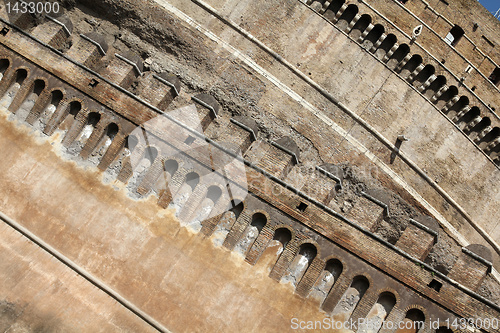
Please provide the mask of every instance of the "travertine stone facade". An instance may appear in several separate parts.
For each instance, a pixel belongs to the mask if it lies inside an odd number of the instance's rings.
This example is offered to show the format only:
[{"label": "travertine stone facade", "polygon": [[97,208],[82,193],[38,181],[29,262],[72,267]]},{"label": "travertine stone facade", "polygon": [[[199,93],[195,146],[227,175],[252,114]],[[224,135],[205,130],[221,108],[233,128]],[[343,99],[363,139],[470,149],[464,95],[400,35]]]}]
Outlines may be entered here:
[{"label": "travertine stone facade", "polygon": [[[6,232],[0,243],[6,252],[44,266],[36,269],[50,281],[82,267],[91,273],[97,292],[84,282],[81,293],[95,292],[96,309],[88,309],[85,296],[70,307],[92,315],[111,301],[103,294],[107,287],[119,293],[109,315],[97,317],[105,331],[108,325],[145,331],[143,327],[176,331],[289,331],[292,318],[388,322],[425,321],[425,327],[411,332],[443,332],[444,326],[432,323],[463,318],[500,318],[500,305],[480,295],[486,280],[492,281],[498,262],[498,192],[500,135],[495,107],[500,97],[493,73],[498,66],[497,23],[488,17],[446,35],[460,15],[444,10],[438,15],[441,3],[405,2],[277,1],[233,2],[171,1],[145,2],[155,13],[147,17],[157,23],[164,16],[167,27],[187,40],[194,36],[203,42],[189,68],[215,73],[221,68],[207,59],[210,52],[244,63],[246,72],[235,77],[236,82],[257,76],[266,84],[244,86],[250,106],[254,90],[262,89],[261,101],[277,103],[261,118],[245,112],[233,112],[240,101],[191,87],[186,77],[150,70],[153,65],[132,52],[123,52],[100,32],[85,32],[69,18],[77,11],[70,7],[66,16],[38,19],[3,16],[0,25],[0,106],[5,113],[0,128],[6,174],[0,185],[6,196],[0,208],[37,237],[2,224]],[[460,251],[448,272],[425,263],[442,237],[448,237]],[[18,296],[4,288],[0,304],[11,310],[24,303],[35,312],[42,308],[28,292]],[[52,327],[76,327],[80,330],[93,330],[95,326],[51,311],[44,315],[62,320]],[[47,243],[72,261],[75,266],[47,264]],[[113,4],[116,16],[124,7],[140,16],[138,4],[103,0],[96,7]],[[242,172],[233,175],[224,167],[232,158],[242,161]],[[369,169],[362,182],[342,162]],[[263,126],[268,119],[279,120],[294,131]],[[75,296],[56,293],[48,302],[67,302]],[[29,245],[10,247],[13,238],[30,238]],[[22,272],[7,274],[5,268],[1,275],[12,284]],[[304,148],[304,141],[311,142],[321,161]],[[77,282],[66,277],[59,283],[72,290]],[[420,23],[424,29],[412,41],[411,30]],[[14,327],[15,320],[5,315],[5,328]],[[298,27],[283,38],[278,33],[292,26]],[[460,184],[455,177],[461,166],[465,178]],[[276,35],[262,28],[267,24],[278,29]],[[500,332],[496,327],[483,327],[477,331]],[[479,33],[488,44],[471,40]],[[412,127],[412,122],[424,122],[423,127]],[[154,141],[140,137],[146,131]],[[440,158],[448,153],[453,161]],[[26,315],[24,323],[35,320]]]}]

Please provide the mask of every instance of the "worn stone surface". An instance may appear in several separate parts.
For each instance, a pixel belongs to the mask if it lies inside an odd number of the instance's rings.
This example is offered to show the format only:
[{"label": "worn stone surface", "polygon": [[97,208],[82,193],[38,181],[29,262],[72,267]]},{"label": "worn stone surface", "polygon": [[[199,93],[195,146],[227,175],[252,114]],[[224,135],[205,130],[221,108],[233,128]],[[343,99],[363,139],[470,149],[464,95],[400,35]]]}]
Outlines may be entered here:
[{"label": "worn stone surface", "polygon": [[[102,1],[65,2],[68,17],[72,20],[75,33],[59,49],[79,59],[93,69],[115,81],[115,69],[126,70],[116,83],[139,95],[149,75],[138,76],[130,66],[118,62],[113,54],[137,54],[146,61],[144,70],[175,73],[180,79],[181,95],[161,105],[169,111],[192,104],[191,96],[208,92],[219,117],[213,120],[206,108],[195,106],[207,136],[241,143],[226,130],[232,116],[247,116],[256,121],[257,139],[244,155],[268,172],[299,189],[350,220],[352,225],[250,169],[245,169],[252,194],[244,199],[244,207],[204,220],[219,203],[188,176],[195,171],[202,174],[214,166],[212,160],[195,149],[186,155],[199,160],[186,162],[167,177],[162,168],[166,152],[150,146],[133,147],[125,137],[136,126],[156,117],[159,112],[25,38],[10,32],[2,42],[1,56],[11,58],[15,69],[28,63],[29,74],[61,90],[82,103],[82,108],[64,115],[55,98],[43,108],[36,104],[42,98],[20,77],[7,87],[10,72],[2,72],[2,108],[9,107],[2,125],[5,177],[0,184],[7,195],[0,200],[1,209],[114,288],[173,331],[280,331],[288,329],[293,315],[309,320],[325,318],[323,311],[337,319],[366,317],[381,323],[386,317],[396,320],[415,304],[428,309],[429,319],[497,315],[495,308],[443,281],[440,295],[432,285],[434,273],[396,252],[383,242],[396,244],[408,227],[408,219],[430,214],[440,222],[438,241],[426,257],[418,246],[405,245],[404,252],[424,258],[430,266],[498,303],[498,284],[480,262],[472,273],[463,272],[470,258],[463,259],[460,249],[464,242],[488,243],[470,224],[477,223],[498,241],[498,168],[480,149],[495,160],[498,151],[485,149],[494,136],[475,147],[444,113],[452,97],[450,89],[432,103],[428,100],[439,91],[432,85],[422,94],[418,93],[420,75],[413,82],[413,62],[393,71],[398,62],[380,61],[389,48],[370,51],[372,34],[360,46],[353,38],[362,32],[341,33],[349,25],[344,16],[335,27],[298,1],[206,2],[290,62],[269,53],[197,4],[189,1]],[[498,103],[498,91],[474,69],[468,80],[483,88],[474,94],[460,86],[460,92],[480,107],[480,116],[489,116],[484,103]],[[107,55],[81,53],[80,32],[104,40],[109,47]],[[315,167],[326,162],[340,167],[340,184],[315,176]],[[442,56],[428,30],[411,52],[425,52],[424,48]],[[344,270],[336,280],[326,268],[330,259],[338,257]],[[198,140],[180,135],[167,143],[181,150]],[[4,301],[6,323],[13,323],[19,305]],[[454,85],[447,70],[424,54],[424,63],[430,63]],[[61,319],[52,328],[72,326],[71,319],[51,313],[47,317]],[[385,140],[396,145],[420,170],[401,159]],[[464,65],[463,59],[449,52],[451,71]],[[134,149],[144,154],[134,171],[129,165]],[[460,129],[480,134],[474,124],[458,121]],[[436,20],[433,27],[440,34],[446,31],[446,23]],[[477,65],[477,53],[457,48]],[[266,214],[266,223],[254,225],[254,214]],[[176,126],[169,125],[154,133],[161,138]],[[497,29],[489,18],[480,32]],[[360,11],[374,15],[368,4],[359,2]],[[377,4],[387,15],[395,4]],[[358,285],[360,275],[367,276],[369,288]],[[21,300],[36,308],[29,292]],[[28,318],[19,325],[38,324],[36,319]],[[175,186],[166,190],[159,185],[166,180]],[[332,188],[313,191],[312,183]],[[401,43],[406,37],[390,27]],[[373,196],[379,204],[362,196],[363,191]],[[34,121],[34,126],[21,125],[26,118]],[[133,316],[124,321],[125,326],[135,324]],[[401,133],[411,141],[395,141]],[[498,253],[493,253],[493,264],[498,267]],[[284,149],[269,144],[286,142]],[[278,236],[284,227],[290,236]],[[444,198],[442,190],[457,202]],[[393,19],[408,24],[412,19]],[[173,187],[178,195],[171,201]],[[33,118],[35,108],[42,115]],[[243,199],[233,198],[233,206]],[[299,158],[296,162],[287,148]],[[311,8],[320,9],[316,0]],[[489,66],[479,68],[486,74]]]}]

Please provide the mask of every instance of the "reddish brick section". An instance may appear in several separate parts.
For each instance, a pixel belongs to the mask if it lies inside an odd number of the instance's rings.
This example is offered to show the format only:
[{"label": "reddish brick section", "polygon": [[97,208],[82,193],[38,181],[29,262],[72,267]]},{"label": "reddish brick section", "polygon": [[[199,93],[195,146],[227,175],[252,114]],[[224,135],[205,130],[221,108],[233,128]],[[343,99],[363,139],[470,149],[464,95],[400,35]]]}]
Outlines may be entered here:
[{"label": "reddish brick section", "polygon": [[296,288],[296,293],[303,297],[307,297],[308,293],[315,283],[320,275],[322,271],[325,266],[325,262],[316,256],[311,263],[298,284]]},{"label": "reddish brick section", "polygon": [[331,201],[335,193],[335,187],[337,184],[337,182],[326,175],[320,174],[319,179],[315,182],[308,182],[302,187],[301,191],[306,194],[316,199],[326,205]]},{"label": "reddish brick section", "polygon": [[[431,272],[423,269],[387,246],[310,202],[305,213],[296,210],[297,203],[304,199],[282,188],[278,197],[271,191],[279,185],[263,177],[252,177],[260,181],[248,184],[250,192],[263,200],[262,205],[270,210],[275,208],[295,222],[296,236],[286,247],[273,269],[270,277],[279,280],[295,256],[301,241],[307,238],[314,237],[321,240],[320,248],[322,254],[324,249],[331,249],[333,244],[339,244],[342,250],[356,257],[351,264],[365,270],[375,267],[380,277],[383,273],[388,282],[395,280],[405,288],[405,292],[413,292],[415,299],[417,294],[430,298],[444,308],[465,317],[470,316],[494,316],[498,313],[483,303],[458,290],[455,286],[445,283],[439,293],[426,286],[433,278]],[[106,92],[111,96],[124,98],[108,100],[106,95],[98,97],[104,103],[109,103],[117,113],[134,118],[135,121],[147,120],[148,116],[142,117],[140,111],[145,110],[155,114],[146,108],[137,107],[125,108],[124,100],[133,101],[127,95],[114,92],[113,88],[107,87]],[[250,216],[244,211],[240,216],[225,241],[225,247],[233,248],[250,222]],[[366,315],[376,299],[376,289],[369,289],[369,293],[361,301],[353,316],[360,317]],[[477,273],[466,275],[467,280],[477,278],[481,272],[482,266],[473,267],[474,263],[462,258],[461,266],[456,266],[457,271],[455,276],[460,279],[460,274],[472,267]],[[313,277],[321,272],[318,268],[311,271],[309,280],[307,271],[301,284],[296,291],[307,295]],[[53,122],[55,128],[67,115],[67,104],[61,103],[64,107],[59,107]],[[182,172],[178,172],[171,183],[179,188],[190,169],[185,168]],[[342,275],[330,293],[342,294],[339,288],[344,285]],[[324,306],[335,303],[328,296]],[[255,176],[256,171],[247,169],[249,176]],[[123,134],[117,145],[123,145]],[[64,80],[71,80],[71,71]],[[258,250],[264,245],[254,244]],[[261,236],[270,238],[270,233]],[[11,41],[11,48],[17,45]],[[252,254],[250,259],[259,257]],[[269,154],[271,149],[267,149],[265,154]],[[270,159],[267,163],[273,163]]]},{"label": "reddish brick section", "polygon": [[233,122],[229,122],[226,126],[221,129],[218,135],[217,142],[221,144],[225,147],[235,152],[238,147],[242,153],[246,152],[249,147],[254,140],[253,134],[247,130]]},{"label": "reddish brick section", "polygon": [[269,243],[272,239],[274,234],[274,230],[270,226],[268,222],[260,232],[247,254],[245,260],[246,261],[251,264],[254,265],[257,261],[266,248]]},{"label": "reddish brick section", "polygon": [[[61,25],[49,20],[45,24],[37,26],[32,32],[34,36],[43,42],[57,49],[62,48],[66,42],[69,35]],[[67,29],[72,28],[66,24]]]},{"label": "reddish brick section", "polygon": [[52,135],[54,132],[62,122],[68,115],[70,111],[70,102],[67,100],[63,100],[58,106],[50,119],[47,123],[43,131],[44,134],[48,135]]},{"label": "reddish brick section", "polygon": [[362,318],[366,318],[369,312],[377,300],[379,296],[379,291],[369,287],[366,291],[363,296],[358,303],[351,316],[351,319],[356,322]]},{"label": "reddish brick section", "polygon": [[19,13],[14,13],[14,12],[9,14],[9,21],[14,25],[24,30],[28,29],[28,28],[33,26],[35,23],[35,17],[31,14],[27,12],[22,14],[20,10]]},{"label": "reddish brick section", "polygon": [[330,291],[326,297],[321,307],[325,312],[329,313],[333,311],[335,307],[339,302],[347,289],[351,284],[354,277],[344,272],[338,279],[334,284]]},{"label": "reddish brick section", "polygon": [[[202,223],[202,227],[200,231],[202,234],[208,237],[212,235],[216,227],[221,221],[225,216],[225,214],[221,214],[223,215],[217,215],[203,221]],[[226,212],[227,215],[230,212]]]},{"label": "reddish brick section", "polygon": [[201,183],[203,184],[198,184],[194,190],[191,194],[179,213],[179,219],[182,221],[189,221],[191,216],[198,210],[200,206],[207,194],[208,188],[207,184]]},{"label": "reddish brick section", "polygon": [[[349,225],[337,219],[331,215],[312,205],[308,207],[308,218],[283,203],[283,199],[276,198],[271,192],[273,187],[268,183],[272,182],[264,177],[258,184],[249,183],[249,191],[258,196],[265,201],[319,232],[325,237],[333,240],[349,251],[355,253],[367,262],[389,275],[394,277],[401,283],[414,289],[441,304],[446,304],[451,311],[461,311],[463,316],[476,317],[480,312],[482,316],[496,316],[497,312],[485,304],[473,298],[462,292],[457,292],[456,288],[443,282],[443,287],[439,293],[427,286],[434,277],[431,273],[391,250],[389,247],[354,229]],[[274,279],[279,280],[291,261],[283,262],[288,248],[294,244],[292,240],[287,246],[270,275]],[[296,197],[292,192],[282,189],[280,198],[289,197]],[[247,169],[250,178],[260,179],[251,169]],[[290,257],[293,260],[295,254]]]},{"label": "reddish brick section", "polygon": [[245,230],[250,223],[252,218],[247,210],[244,210],[240,215],[231,229],[229,233],[224,241],[223,246],[231,250],[235,247],[238,241],[239,241]]},{"label": "reddish brick section", "polygon": [[106,170],[113,162],[125,146],[126,140],[125,136],[120,130],[115,136],[111,144],[108,148],[105,154],[102,158],[98,166],[99,170]]},{"label": "reddish brick section", "polygon": [[384,216],[384,208],[380,206],[368,199],[364,197],[359,197],[347,214],[346,217],[352,220],[354,220],[360,225],[371,231],[375,231],[374,229],[378,221],[382,220]]},{"label": "reddish brick section", "polygon": [[298,252],[300,244],[306,237],[299,234],[287,244],[277,261],[269,275],[271,278],[277,281],[280,281],[283,275],[284,275],[290,264],[294,259]]},{"label": "reddish brick section", "polygon": [[171,191],[168,188],[161,191],[160,196],[158,201],[158,205],[162,208],[167,208],[171,202],[172,202],[173,198]]},{"label": "reddish brick section", "polygon": [[472,290],[476,291],[489,271],[490,267],[486,265],[482,262],[471,256],[468,253],[462,252],[457,261],[452,268],[448,275],[448,277],[454,280]]},{"label": "reddish brick section", "polygon": [[436,234],[433,234],[413,224],[409,224],[399,239],[396,244],[397,247],[411,255],[420,260],[424,260],[427,256],[435,243],[437,238]]},{"label": "reddish brick section", "polygon": [[[134,66],[132,63],[136,63],[136,61],[130,60],[125,56],[122,57],[114,56],[109,64],[103,72],[102,75],[106,78],[120,86],[126,89],[130,88],[133,82],[140,74],[138,71],[140,69],[139,65]],[[124,60],[124,58],[130,61],[130,62]]]},{"label": "reddish brick section", "polygon": [[145,195],[151,190],[152,190],[158,179],[161,177],[164,170],[164,162],[161,157],[157,157],[154,161],[151,166],[148,170],[145,176],[142,180],[137,190],[138,194]]},{"label": "reddish brick section", "polygon": [[[402,308],[396,304],[384,321],[389,322],[398,323],[404,321],[405,321],[406,312],[403,310],[406,310]],[[389,328],[383,329],[385,328],[381,328],[379,332],[380,333],[390,333],[394,332],[401,333],[408,333],[415,332],[415,330],[397,329],[395,332],[394,329],[390,330]],[[428,324],[422,328],[417,332],[421,333],[430,333],[429,325]]]},{"label": "reddish brick section", "polygon": [[79,111],[76,116],[72,126],[71,127],[66,134],[62,142],[62,143],[65,147],[69,147],[81,132],[84,128],[88,120],[89,113],[90,112],[86,109]]},{"label": "reddish brick section", "polygon": [[107,128],[110,123],[110,121],[106,119],[101,119],[97,124],[94,129],[91,135],[86,142],[80,153],[80,155],[83,159],[87,159],[93,152],[96,148],[100,141],[104,137]]},{"label": "reddish brick section", "polygon": [[180,189],[184,182],[187,174],[194,170],[190,169],[192,168],[187,168],[181,167],[173,176],[170,180],[168,187],[162,191],[160,191],[159,196],[158,205],[163,208],[167,208],[171,202],[175,193]]},{"label": "reddish brick section", "polygon": [[[8,110],[14,113],[15,113],[30,94],[33,93],[35,82],[33,79],[29,79],[27,78],[23,83],[18,91],[15,96],[8,108]],[[15,75],[14,78],[15,80]]]},{"label": "reddish brick section", "polygon": [[[1,80],[2,80],[2,84],[0,87],[0,96],[4,96],[7,91],[12,85],[15,82],[17,74],[16,67],[14,66],[10,66],[6,71],[3,76]],[[6,52],[5,52],[5,53],[9,54]]]},{"label": "reddish brick section", "polygon": [[40,95],[37,99],[26,119],[26,122],[31,125],[33,125],[36,120],[38,119],[45,108],[50,102],[51,100],[51,92],[48,91],[50,90],[44,89]]},{"label": "reddish brick section", "polygon": [[[128,182],[129,178],[132,176],[133,172],[133,168],[130,156],[126,156],[122,161],[122,167],[116,179],[124,183]],[[136,147],[134,149],[132,153],[136,156],[143,156],[147,147],[142,144],[143,143],[138,143]]]},{"label": "reddish brick section", "polygon": [[257,166],[265,170],[274,176],[281,179],[285,178],[291,169],[294,164],[293,160],[293,156],[279,148],[269,144],[265,144],[268,146],[264,155],[261,159],[256,162]]},{"label": "reddish brick section", "polygon": [[[55,84],[64,87],[63,91],[68,90],[75,95],[94,99],[119,115],[137,125],[144,123],[157,116],[158,112],[148,107],[133,97],[126,94],[82,68],[66,59],[61,57],[30,38],[24,35],[12,31],[5,36],[1,36],[0,54],[12,60],[11,65],[2,78],[3,83],[11,82],[15,79],[14,74],[17,68],[23,66],[28,68],[38,66],[44,68],[43,72],[48,76],[52,73],[66,73],[61,81],[55,77],[48,78],[54,82],[48,85]],[[67,53],[68,56],[91,68],[95,68],[102,57],[96,45],[83,38],[77,38],[77,40]],[[87,35],[97,41],[106,51],[107,47],[102,36],[92,33]],[[1,84],[0,93],[4,94],[10,85]],[[43,132],[51,134],[54,126],[49,126],[49,130]],[[18,53],[24,54],[21,58]]]},{"label": "reddish brick section", "polygon": [[[76,43],[76,44],[71,47],[67,53],[67,56],[83,65],[92,69],[96,68],[98,63],[104,56],[99,49],[99,47],[90,41],[83,38],[79,38]],[[89,34],[88,38],[92,39],[97,43],[99,43],[95,35],[91,35]]]},{"label": "reddish brick section", "polygon": [[172,101],[176,96],[176,92],[174,87],[168,85],[163,81],[168,81],[174,85],[174,86],[178,86],[177,91],[178,93],[180,90],[180,84],[175,76],[164,75],[166,77],[161,77],[157,76],[151,72],[149,72],[140,80],[139,96],[161,110],[165,110]]}]

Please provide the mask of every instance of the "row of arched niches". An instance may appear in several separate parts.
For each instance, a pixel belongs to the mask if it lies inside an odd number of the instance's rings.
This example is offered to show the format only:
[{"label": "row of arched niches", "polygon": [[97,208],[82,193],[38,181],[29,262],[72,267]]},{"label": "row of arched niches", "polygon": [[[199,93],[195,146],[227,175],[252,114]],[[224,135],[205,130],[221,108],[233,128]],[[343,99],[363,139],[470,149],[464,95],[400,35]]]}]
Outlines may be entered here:
[{"label": "row of arched niches", "polygon": [[[331,210],[331,201],[341,189],[345,178],[341,168],[328,164],[318,165],[313,176],[299,191],[291,191],[286,182],[289,174],[300,163],[299,148],[289,136],[275,141],[258,140],[259,130],[255,120],[242,116],[217,120],[217,131],[211,130],[221,109],[216,100],[208,94],[195,95],[192,99],[202,132],[212,133],[212,139],[224,149],[234,152],[236,146],[253,165],[246,166],[249,194],[241,197],[231,196],[227,189],[231,180],[217,181],[204,176],[214,170],[210,159],[190,147],[206,140],[190,132],[181,132],[181,126],[172,122],[159,129],[150,129],[161,141],[165,132],[179,132],[174,141],[159,145],[141,139],[134,131],[143,121],[154,118],[146,115],[170,110],[180,92],[181,84],[176,76],[164,73],[143,72],[141,58],[130,54],[109,54],[104,38],[97,34],[81,35],[63,55],[52,55],[62,62],[67,62],[73,72],[49,73],[43,65],[43,58],[37,65],[20,56],[23,52],[38,52],[47,45],[59,49],[73,29],[71,23],[66,17],[59,17],[26,29],[37,41],[4,22],[0,28],[0,106],[10,111],[10,116],[26,123],[48,136],[58,133],[67,154],[82,163],[95,165],[114,180],[125,183],[136,196],[157,195],[159,207],[176,207],[176,214],[184,225],[211,238],[214,244],[238,252],[248,263],[268,269],[269,278],[292,286],[297,294],[313,302],[328,315],[339,321],[367,318],[371,323],[425,321],[425,326],[409,329],[414,332],[447,331],[444,327],[430,327],[430,320],[477,316],[498,317],[499,309],[475,293],[491,269],[491,256],[488,249],[481,245],[470,245],[463,249],[458,259],[446,276],[422,264],[436,242],[440,229],[436,221],[426,216],[411,219],[399,238],[388,244],[371,233],[375,224],[391,215],[390,193],[383,190],[365,189],[358,191],[355,205],[343,220]],[[108,98],[119,89],[133,91],[135,96],[122,90],[123,98],[141,102],[135,113],[114,107]],[[67,83],[82,70],[88,81],[76,88]],[[11,50],[17,46],[8,43],[14,37],[24,40],[23,45],[31,45],[29,50]],[[29,27],[30,21],[21,17],[13,22],[18,25]],[[71,67],[76,63],[100,72],[98,77],[82,67]],[[92,95],[92,91],[103,88],[107,93]],[[222,208],[221,214],[211,215],[212,211]],[[102,69],[102,60],[107,57],[107,66]],[[130,163],[134,156],[139,157],[135,163]],[[178,149],[184,154],[171,154]],[[383,328],[383,332],[399,330]],[[328,238],[329,229],[335,230]],[[450,303],[455,311],[449,311]]]},{"label": "row of arched niches", "polygon": [[375,22],[369,14],[360,13],[357,5],[353,3],[348,4],[343,0],[306,0],[304,2],[327,19],[382,62],[390,69],[397,73],[433,104],[457,126],[475,144],[491,158],[496,165],[500,165],[500,133],[499,120],[486,107],[473,105],[468,97],[460,93],[456,85],[449,83],[455,81],[442,74],[436,74],[437,70],[434,65],[424,63],[421,55],[411,52],[411,46],[405,43],[400,43],[394,34],[387,32],[387,28],[383,24]]}]

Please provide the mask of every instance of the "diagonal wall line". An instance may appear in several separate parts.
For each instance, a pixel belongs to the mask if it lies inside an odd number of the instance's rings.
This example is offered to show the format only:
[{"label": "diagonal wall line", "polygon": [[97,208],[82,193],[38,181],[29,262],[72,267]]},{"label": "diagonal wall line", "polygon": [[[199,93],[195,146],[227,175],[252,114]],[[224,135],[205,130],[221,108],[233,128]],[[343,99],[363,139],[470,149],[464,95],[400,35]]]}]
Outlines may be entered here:
[{"label": "diagonal wall line", "polygon": [[139,308],[103,282],[72,261],[61,253],[24,227],[6,215],[2,212],[0,212],[0,219],[8,225],[17,231],[51,255],[76,273],[107,294],[123,306],[140,318],[145,322],[160,332],[165,333],[170,333],[170,331],[157,321]]},{"label": "diagonal wall line", "polygon": [[[438,211],[429,203],[411,186],[387,165],[361,143],[319,109],[314,106],[293,90],[244,53],[225,41],[208,29],[165,0],[154,0],[168,11],[228,51],[237,59],[242,61],[276,86],[293,99],[302,105],[304,109],[312,113],[325,123],[356,148],[391,177],[394,181],[406,190],[434,215],[445,230],[455,237],[462,246],[466,246],[471,243]],[[297,69],[285,59],[264,44],[248,32],[230,20],[224,17],[213,8],[201,0],[190,0],[195,4],[261,48],[280,62],[287,68],[330,100],[349,115],[364,128],[374,135],[377,139],[393,152],[396,147],[374,128],[318,84]],[[401,151],[397,154],[403,161],[421,177],[462,215],[477,232],[488,242],[495,252],[500,253],[500,246],[481,226],[474,222],[467,212],[444,190],[417,165]],[[500,275],[494,268],[491,273],[500,281]]]}]

